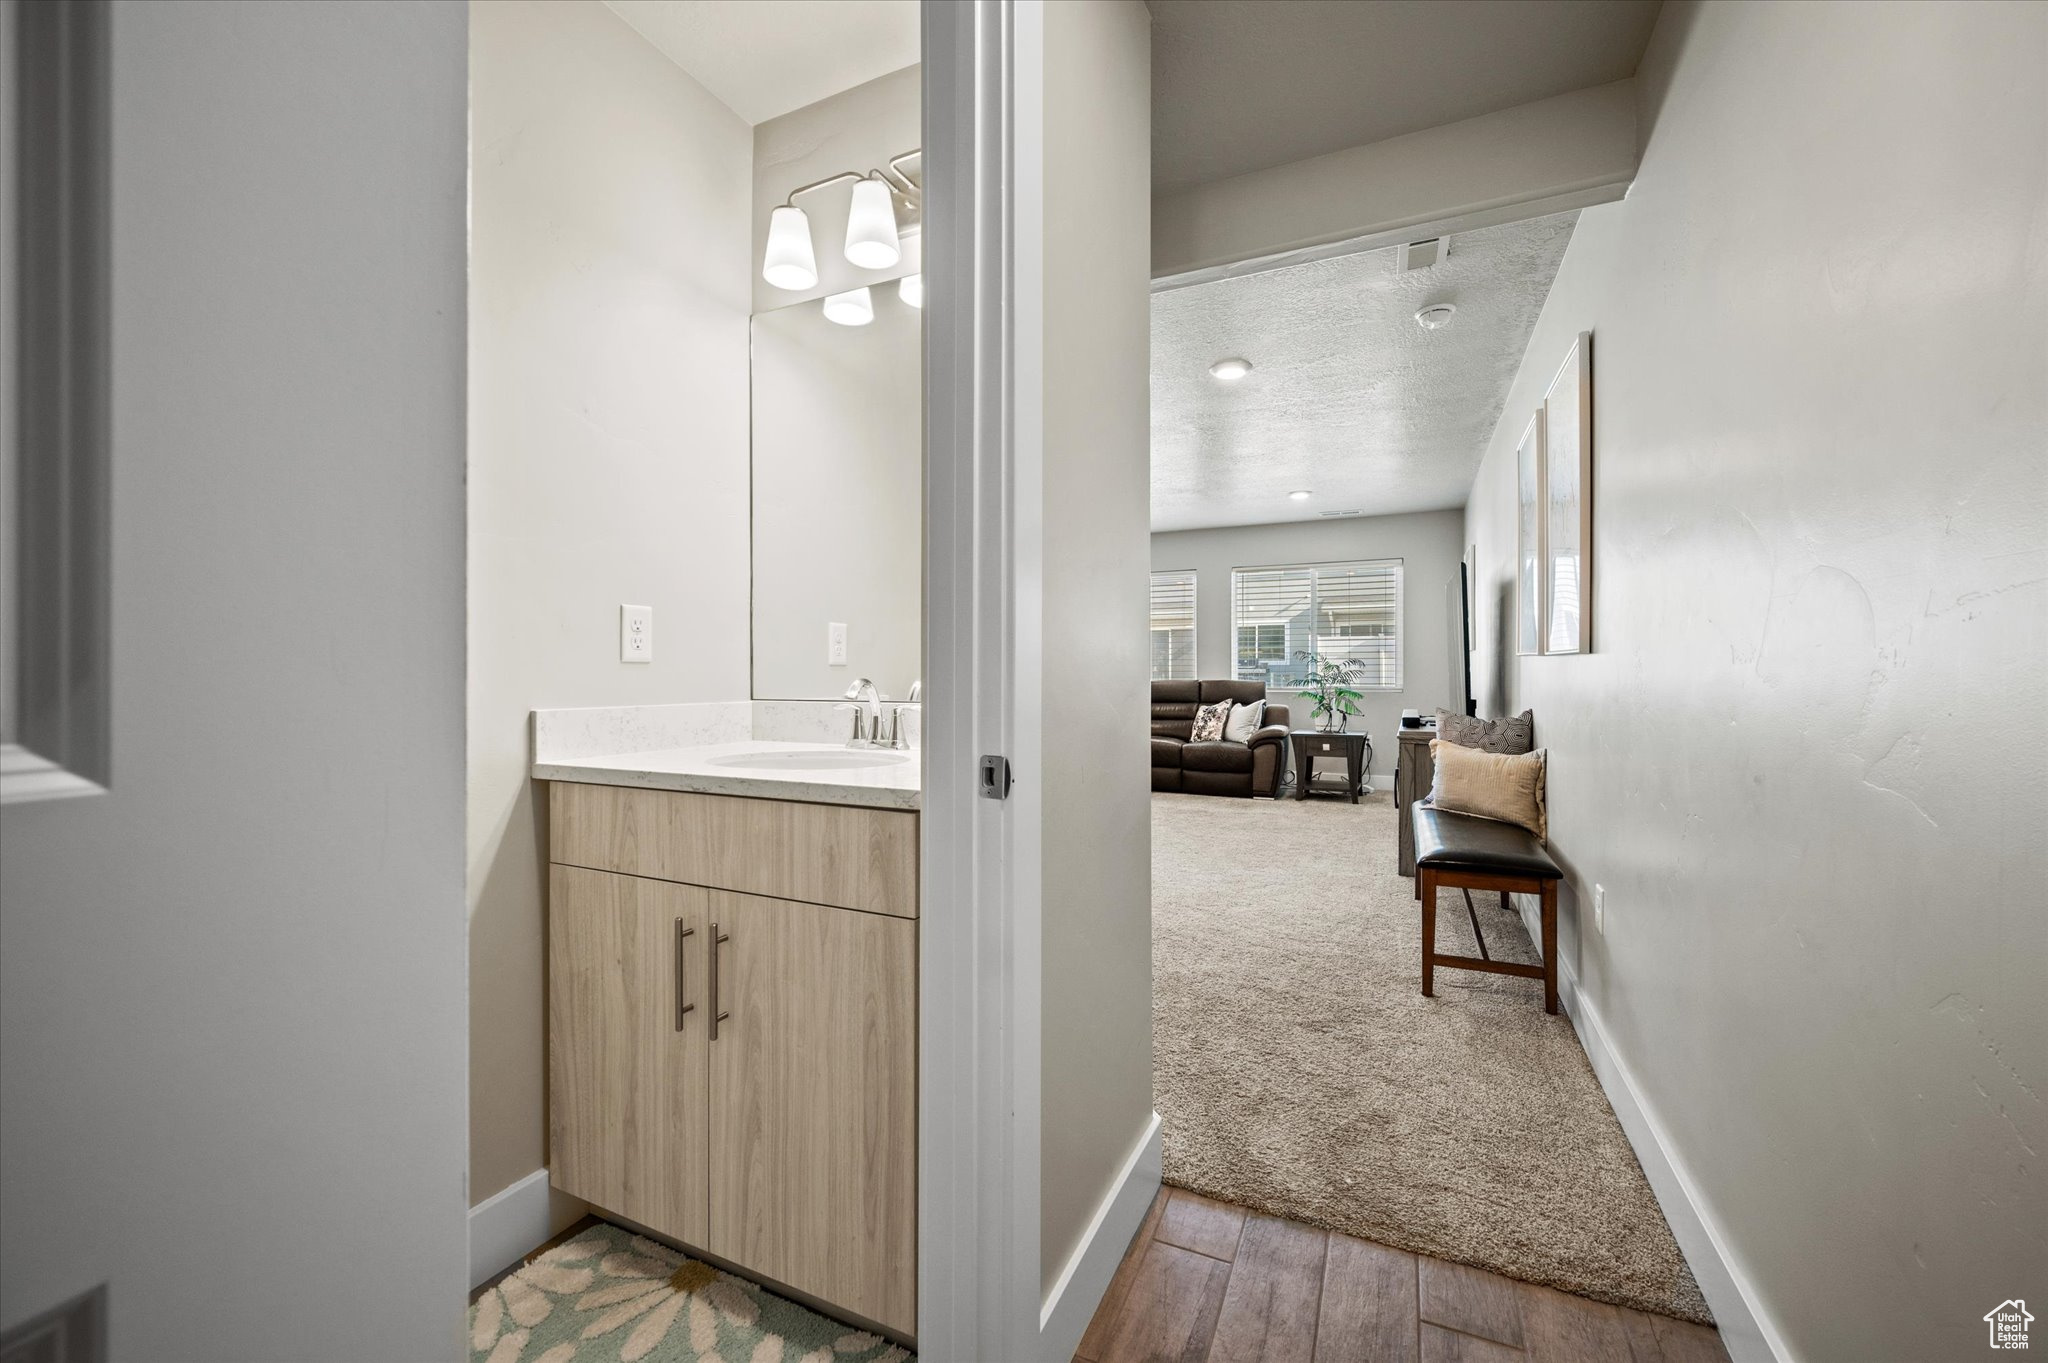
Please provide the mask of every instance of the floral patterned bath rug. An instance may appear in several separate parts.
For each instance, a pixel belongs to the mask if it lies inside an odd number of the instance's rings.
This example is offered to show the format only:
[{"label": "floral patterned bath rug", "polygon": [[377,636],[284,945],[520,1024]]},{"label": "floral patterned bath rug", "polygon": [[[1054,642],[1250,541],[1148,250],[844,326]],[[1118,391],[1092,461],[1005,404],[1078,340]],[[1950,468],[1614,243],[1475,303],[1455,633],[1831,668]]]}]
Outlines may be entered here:
[{"label": "floral patterned bath rug", "polygon": [[599,1224],[546,1251],[483,1293],[469,1311],[472,1363],[814,1363],[910,1363],[911,1354],[877,1335],[854,1330],[648,1239],[607,1224]]}]

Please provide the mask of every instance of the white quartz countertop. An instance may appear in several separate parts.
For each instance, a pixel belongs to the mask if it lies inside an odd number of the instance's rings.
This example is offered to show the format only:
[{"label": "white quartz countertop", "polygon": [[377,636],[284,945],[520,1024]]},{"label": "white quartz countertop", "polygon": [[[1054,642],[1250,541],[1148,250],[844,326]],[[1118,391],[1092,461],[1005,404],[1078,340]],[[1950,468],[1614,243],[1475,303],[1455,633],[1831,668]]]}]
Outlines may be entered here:
[{"label": "white quartz countertop", "polygon": [[[695,746],[662,748],[601,755],[560,756],[534,762],[532,775],[539,779],[916,811],[921,805],[921,754],[920,750],[858,750],[820,743],[747,740]],[[866,756],[875,765],[845,765]],[[774,766],[749,765],[765,761]]]}]

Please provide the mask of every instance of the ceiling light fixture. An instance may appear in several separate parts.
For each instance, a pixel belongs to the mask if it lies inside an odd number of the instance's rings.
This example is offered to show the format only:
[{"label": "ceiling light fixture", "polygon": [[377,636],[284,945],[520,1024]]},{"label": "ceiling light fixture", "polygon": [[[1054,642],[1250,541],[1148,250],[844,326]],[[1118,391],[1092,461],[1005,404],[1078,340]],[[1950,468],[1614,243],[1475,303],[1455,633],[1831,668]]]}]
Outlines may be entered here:
[{"label": "ceiling light fixture", "polygon": [[865,325],[873,321],[874,313],[871,293],[867,285],[856,289],[826,297],[823,303],[824,316],[829,320],[842,325],[853,326]]},{"label": "ceiling light fixture", "polygon": [[1250,362],[1241,358],[1232,357],[1217,360],[1210,367],[1210,373],[1215,377],[1226,382],[1235,382],[1246,376],[1254,368]]},{"label": "ceiling light fixture", "polygon": [[924,302],[924,289],[921,273],[904,276],[899,282],[898,287],[899,296],[904,303],[912,307],[922,309]]},{"label": "ceiling light fixture", "polygon": [[1436,303],[1424,307],[1415,314],[1415,321],[1426,330],[1435,330],[1449,324],[1456,310],[1455,305],[1447,303]]},{"label": "ceiling light fixture", "polygon": [[1308,490],[1295,490],[1287,494],[1290,500],[1299,501],[1306,501],[1312,496],[1312,492]]},{"label": "ceiling light fixture", "polygon": [[773,209],[764,257],[763,279],[773,287],[791,291],[799,291],[817,286],[818,276],[808,218],[802,209],[786,204]]}]

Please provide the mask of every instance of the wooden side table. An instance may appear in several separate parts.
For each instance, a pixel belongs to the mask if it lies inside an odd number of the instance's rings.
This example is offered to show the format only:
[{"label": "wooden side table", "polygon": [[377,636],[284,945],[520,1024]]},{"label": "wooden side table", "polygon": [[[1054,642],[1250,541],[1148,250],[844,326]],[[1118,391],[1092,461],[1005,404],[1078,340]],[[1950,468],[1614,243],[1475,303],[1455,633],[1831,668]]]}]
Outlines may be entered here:
[{"label": "wooden side table", "polygon": [[[1327,732],[1297,729],[1290,732],[1296,774],[1296,799],[1305,800],[1311,793],[1345,795],[1353,803],[1357,802],[1364,776],[1369,737],[1365,732]],[[1318,781],[1313,775],[1313,759],[1332,758],[1342,755],[1346,760],[1346,777],[1341,783],[1327,778]]]},{"label": "wooden side table", "polygon": [[1436,727],[1432,724],[1425,727],[1400,729],[1399,733],[1398,758],[1394,789],[1397,830],[1398,874],[1409,877],[1415,876],[1412,818],[1408,808],[1414,803],[1426,799],[1433,787],[1434,763],[1429,744],[1439,735]]}]

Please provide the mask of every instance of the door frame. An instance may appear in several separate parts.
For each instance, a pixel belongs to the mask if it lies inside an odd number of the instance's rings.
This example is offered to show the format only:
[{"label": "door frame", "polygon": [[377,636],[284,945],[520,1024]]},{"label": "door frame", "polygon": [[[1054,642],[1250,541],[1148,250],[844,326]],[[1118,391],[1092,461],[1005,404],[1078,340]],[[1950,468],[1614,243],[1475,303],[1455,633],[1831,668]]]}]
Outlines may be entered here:
[{"label": "door frame", "polygon": [[[1018,0],[963,0],[922,5],[926,189],[924,218],[926,470],[924,785],[920,858],[919,1353],[932,1359],[1035,1359],[1040,1351],[1040,1029],[1038,565],[1022,548],[1040,542],[1038,238],[1042,199],[1042,11]],[[1006,756],[1015,781],[1006,800],[980,797],[981,755]]]}]

